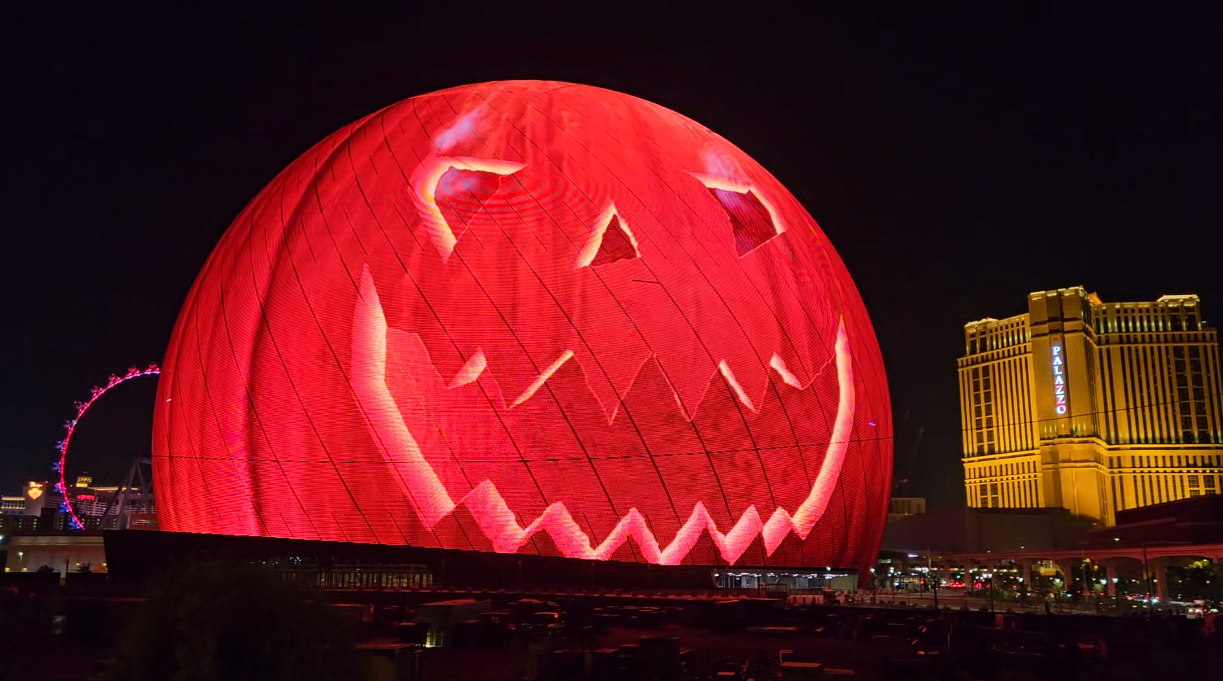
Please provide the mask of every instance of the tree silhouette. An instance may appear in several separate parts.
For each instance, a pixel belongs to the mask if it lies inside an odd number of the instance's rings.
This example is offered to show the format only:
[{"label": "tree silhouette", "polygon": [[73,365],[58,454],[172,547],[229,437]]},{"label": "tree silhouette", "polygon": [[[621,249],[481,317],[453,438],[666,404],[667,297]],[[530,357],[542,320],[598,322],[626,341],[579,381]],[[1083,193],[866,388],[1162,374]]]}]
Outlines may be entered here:
[{"label": "tree silhouette", "polygon": [[236,681],[251,680],[338,681],[360,678],[361,667],[346,627],[340,616],[315,593],[303,592],[284,584],[268,570],[251,564],[220,560],[210,560],[182,565],[157,583],[125,633],[116,654],[116,665],[106,677],[112,681]]}]

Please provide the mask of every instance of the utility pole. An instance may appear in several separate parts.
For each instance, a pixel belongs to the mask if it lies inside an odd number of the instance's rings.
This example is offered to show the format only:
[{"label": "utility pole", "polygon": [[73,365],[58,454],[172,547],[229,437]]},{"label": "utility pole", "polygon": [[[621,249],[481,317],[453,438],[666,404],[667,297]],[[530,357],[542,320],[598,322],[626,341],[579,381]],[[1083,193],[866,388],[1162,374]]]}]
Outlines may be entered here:
[{"label": "utility pole", "polygon": [[1094,598],[1092,586],[1093,581],[1090,570],[1091,566],[1089,559],[1085,559],[1082,564],[1083,571],[1084,589],[1085,604],[1090,608],[1092,599]]},{"label": "utility pole", "polygon": [[939,581],[938,577],[934,572],[932,565],[930,548],[927,548],[927,578],[931,585],[933,592],[934,607],[937,615],[939,606],[938,603],[938,589]]},{"label": "utility pole", "polygon": [[1143,554],[1143,560],[1146,585],[1146,601],[1148,618],[1152,617],[1152,595],[1153,587],[1147,552],[1147,548],[1144,542],[1142,546]]},{"label": "utility pole", "polygon": [[994,572],[991,571],[985,575],[988,580],[988,595],[989,611],[992,615],[994,612]]}]

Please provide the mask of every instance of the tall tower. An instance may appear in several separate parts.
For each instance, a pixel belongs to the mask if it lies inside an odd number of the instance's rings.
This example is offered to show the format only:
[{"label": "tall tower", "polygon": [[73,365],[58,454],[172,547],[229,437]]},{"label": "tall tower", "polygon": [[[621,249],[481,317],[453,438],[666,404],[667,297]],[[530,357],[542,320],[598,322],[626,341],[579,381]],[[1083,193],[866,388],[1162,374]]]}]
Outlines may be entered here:
[{"label": "tall tower", "polygon": [[1096,393],[1097,357],[1096,333],[1091,324],[1091,306],[1100,300],[1080,287],[1054,291],[1031,293],[1028,298],[1028,318],[1031,331],[1035,386],[1033,392],[1035,397],[1041,481],[1047,506],[1063,506],[1076,515],[1108,520],[1113,514],[1107,494],[1107,473],[1100,455]]}]

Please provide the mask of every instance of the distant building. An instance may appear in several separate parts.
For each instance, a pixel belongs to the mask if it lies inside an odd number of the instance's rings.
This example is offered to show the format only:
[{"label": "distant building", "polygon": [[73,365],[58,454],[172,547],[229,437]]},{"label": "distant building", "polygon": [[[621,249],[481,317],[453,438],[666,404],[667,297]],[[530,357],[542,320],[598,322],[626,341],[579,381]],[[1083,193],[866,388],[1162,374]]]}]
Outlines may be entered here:
[{"label": "distant building", "polygon": [[926,512],[926,499],[918,497],[892,497],[889,502],[889,508],[887,520],[889,523],[902,518],[914,515],[922,514]]},{"label": "distant building", "polygon": [[[67,490],[73,510],[87,529],[118,529],[131,524],[127,521],[134,515],[155,516],[156,511],[151,490],[142,490],[137,487],[94,485],[94,478],[88,473],[84,473],[76,477],[74,485]],[[122,522],[115,522],[119,515],[123,516]],[[149,524],[145,518],[144,526]],[[108,517],[104,522],[102,516]]]},{"label": "distant building", "polygon": [[21,515],[24,513],[26,501],[24,496],[11,496],[5,495],[0,498],[0,515]]},{"label": "distant building", "polygon": [[[115,529],[159,529],[156,508],[151,490],[122,486],[95,486],[90,476],[84,475],[77,478],[75,484],[64,489],[72,508],[86,533]],[[71,518],[64,506],[65,495],[58,491],[58,484],[42,481],[28,481],[22,488],[22,494],[18,496],[3,496],[0,530],[0,534],[29,535],[41,535],[73,532]]]},{"label": "distant building", "polygon": [[99,517],[105,514],[111,516],[118,515],[120,502],[124,504],[124,516],[135,513],[154,514],[155,510],[152,494],[142,494],[139,490],[122,488],[118,486],[99,486],[83,487],[79,486],[71,489],[73,509],[83,522],[86,518]]},{"label": "distant building", "polygon": [[[1115,526],[1108,528],[1100,528],[1090,534],[1085,545],[1093,549],[1109,549],[1128,546],[1195,545],[1223,545],[1223,495],[1203,495],[1171,502],[1117,512]],[[1209,549],[1203,548],[1203,553],[1210,556]]]},{"label": "distant building", "polygon": [[53,509],[58,507],[62,501],[63,497],[49,482],[29,481],[25,484],[22,494],[23,498],[23,509],[22,514],[26,516],[41,516],[45,508]]},{"label": "distant building", "polygon": [[103,537],[98,534],[88,534],[76,532],[62,532],[46,534],[20,534],[10,537],[5,549],[4,572],[34,572],[43,566],[47,566],[62,574],[79,571],[86,567],[92,572],[105,572],[107,568]]},{"label": "distant building", "polygon": [[1217,334],[1202,318],[1200,300],[1194,295],[1166,295],[1153,302],[1107,303],[1078,287],[1029,294],[1027,313],[1000,320],[989,318],[965,325],[966,354],[958,361],[964,470],[968,506],[984,508],[1064,507],[1075,514],[1112,526],[1117,511],[1218,492],[1223,488],[1223,409]]}]

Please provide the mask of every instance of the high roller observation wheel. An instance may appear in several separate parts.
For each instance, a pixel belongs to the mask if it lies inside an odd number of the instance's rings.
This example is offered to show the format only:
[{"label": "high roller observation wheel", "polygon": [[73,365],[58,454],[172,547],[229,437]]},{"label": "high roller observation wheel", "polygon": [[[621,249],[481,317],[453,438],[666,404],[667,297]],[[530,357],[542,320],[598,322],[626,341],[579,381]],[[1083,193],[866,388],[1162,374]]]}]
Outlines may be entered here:
[{"label": "high roller observation wheel", "polygon": [[143,370],[132,367],[123,375],[111,374],[105,386],[92,388],[90,398],[84,402],[78,401],[74,403],[76,413],[74,418],[64,423],[65,435],[56,445],[60,456],[52,468],[58,475],[58,481],[55,486],[55,491],[61,495],[60,511],[69,514],[70,529],[81,530],[85,528],[73,508],[67,492],[68,487],[65,478],[65,464],[72,436],[79,421],[96,401],[109,391],[126,382],[142,377],[159,375],[161,370],[157,364],[153,363]]}]

